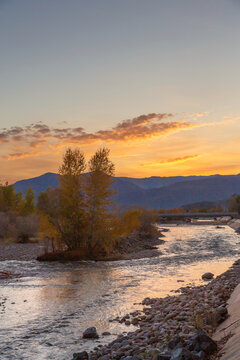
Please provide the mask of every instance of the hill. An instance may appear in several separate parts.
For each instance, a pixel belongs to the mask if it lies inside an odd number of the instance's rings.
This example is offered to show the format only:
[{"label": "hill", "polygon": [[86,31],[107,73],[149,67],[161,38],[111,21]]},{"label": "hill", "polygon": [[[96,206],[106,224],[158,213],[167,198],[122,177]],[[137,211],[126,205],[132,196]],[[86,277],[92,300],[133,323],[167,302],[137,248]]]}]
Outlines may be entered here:
[{"label": "hill", "polygon": [[[153,177],[140,179],[125,177],[116,177],[113,187],[117,192],[115,199],[119,206],[124,208],[135,205],[159,209],[159,208],[166,209],[179,207],[188,204],[204,202],[214,202],[227,199],[234,193],[240,193],[240,174],[236,175],[224,175],[202,176],[176,177]],[[58,186],[58,175],[54,173],[46,173],[41,176],[16,182],[14,185],[16,191],[21,191],[25,194],[28,187],[32,186],[36,195],[50,187]]]}]

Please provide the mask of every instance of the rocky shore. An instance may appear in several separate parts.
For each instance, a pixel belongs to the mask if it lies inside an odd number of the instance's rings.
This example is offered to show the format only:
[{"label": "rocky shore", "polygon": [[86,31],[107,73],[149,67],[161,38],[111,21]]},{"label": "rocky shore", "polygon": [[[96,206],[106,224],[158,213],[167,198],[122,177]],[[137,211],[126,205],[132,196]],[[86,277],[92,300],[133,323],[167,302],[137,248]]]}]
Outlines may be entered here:
[{"label": "rocky shore", "polygon": [[230,269],[205,285],[196,287],[183,287],[178,290],[179,294],[174,296],[168,296],[164,298],[145,298],[142,303],[145,307],[140,311],[135,311],[121,318],[117,318],[112,320],[128,325],[132,324],[138,327],[135,332],[129,332],[126,336],[121,335],[115,340],[106,346],[98,345],[93,351],[88,354],[84,351],[73,355],[73,360],[82,360],[86,359],[97,360],[109,360],[113,359],[120,360],[139,360],[143,359],[156,360],[181,360],[216,359],[219,351],[227,339],[222,339],[216,343],[211,337],[219,324],[223,322],[228,316],[227,306],[227,302],[234,289],[240,282],[240,259],[234,263]]},{"label": "rocky shore", "polygon": [[[77,261],[81,260],[81,255],[76,251],[71,253],[67,252],[46,252],[46,244],[43,242],[21,243],[2,241],[0,245],[0,261],[14,260],[21,261],[29,261],[38,259],[40,261]],[[151,236],[145,234],[141,234],[138,236],[132,235],[120,241],[117,247],[107,256],[101,256],[95,260],[106,261],[121,260],[138,259],[148,257],[153,257],[161,255],[161,251],[157,247],[165,242],[163,239],[164,235],[159,231],[157,235]],[[0,274],[0,279],[7,278],[10,276],[8,275]],[[88,260],[94,260],[93,258]]]},{"label": "rocky shore", "polygon": [[158,233],[153,236],[143,233],[137,234],[137,237],[134,233],[126,238],[124,238],[114,250],[112,256],[117,255],[115,256],[122,260],[138,259],[148,257],[153,257],[158,256],[162,254],[158,247],[159,246],[166,242],[162,239],[165,237],[162,233],[162,231],[158,231]]},{"label": "rocky shore", "polygon": [[162,254],[158,247],[165,242],[162,238],[165,236],[158,230],[155,234],[143,233],[132,234],[119,240],[118,244],[113,248],[109,254],[102,254],[98,253],[93,255],[86,253],[86,250],[79,250],[56,252],[52,252],[43,254],[37,257],[37,261],[76,261],[83,260],[106,261],[113,261],[126,260],[146,258],[154,257],[158,256]]}]

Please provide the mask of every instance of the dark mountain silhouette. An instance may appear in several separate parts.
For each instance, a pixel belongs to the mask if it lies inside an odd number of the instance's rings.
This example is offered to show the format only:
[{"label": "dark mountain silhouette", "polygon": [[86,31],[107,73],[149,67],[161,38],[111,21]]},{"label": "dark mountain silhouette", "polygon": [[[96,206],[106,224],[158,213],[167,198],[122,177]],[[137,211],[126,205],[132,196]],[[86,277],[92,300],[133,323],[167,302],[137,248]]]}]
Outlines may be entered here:
[{"label": "dark mountain silhouette", "polygon": [[[136,205],[149,208],[166,209],[179,207],[185,204],[189,204],[203,202],[215,202],[223,199],[227,199],[234,193],[240,193],[240,174],[236,175],[224,175],[202,176],[176,177],[153,177],[141,179],[122,177],[116,177],[113,187],[118,193],[114,196],[115,200],[119,206],[124,208]],[[14,185],[16,191],[22,191],[24,195],[28,187],[32,187],[34,189],[36,196],[42,191],[46,190],[49,187],[53,187],[58,186],[58,175],[54,173],[47,173],[37,177],[16,182]]]},{"label": "dark mountain silhouette", "polygon": [[32,187],[35,192],[35,195],[38,196],[41,192],[46,190],[49,187],[54,187],[58,186],[58,174],[57,174],[49,172],[44,174],[37,177],[32,178],[24,180],[18,181],[14,184],[15,191],[19,192],[20,191],[25,195],[28,188]]},{"label": "dark mountain silhouette", "polygon": [[169,177],[163,177],[151,176],[153,177],[141,178],[117,177],[119,178],[117,179],[122,179],[127,180],[144,189],[158,188],[173,184],[178,182],[182,182],[194,180],[198,180],[203,179],[208,177],[206,176],[191,176],[183,177],[185,176]]},{"label": "dark mountain silhouette", "polygon": [[208,210],[215,209],[220,208],[218,209],[228,210],[228,200],[219,200],[217,201],[205,201],[188,204],[182,206],[182,208],[186,211],[192,211],[196,209],[203,210]]}]

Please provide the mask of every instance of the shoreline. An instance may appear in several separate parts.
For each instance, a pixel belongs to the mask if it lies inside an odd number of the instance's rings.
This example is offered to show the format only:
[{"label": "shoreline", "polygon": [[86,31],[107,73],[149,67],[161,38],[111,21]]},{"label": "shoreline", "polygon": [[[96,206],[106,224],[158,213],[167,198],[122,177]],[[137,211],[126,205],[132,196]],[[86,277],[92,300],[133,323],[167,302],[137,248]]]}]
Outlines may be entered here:
[{"label": "shoreline", "polygon": [[[100,345],[90,352],[88,358],[92,360],[130,359],[163,359],[170,360],[173,353],[179,346],[184,350],[189,351],[186,344],[202,330],[203,330],[212,337],[218,327],[228,316],[227,307],[227,303],[234,290],[240,282],[239,271],[240,273],[240,258],[226,271],[209,282],[205,285],[193,287],[188,286],[180,288],[180,294],[161,298],[146,298],[142,301],[142,305],[146,306],[142,311],[138,310],[126,315],[122,318],[117,318],[113,320],[128,325],[134,325],[138,326],[137,330],[126,335],[119,335],[116,340],[105,346]],[[226,340],[223,333],[223,338],[217,340],[217,348],[212,359],[216,359]],[[203,357],[195,357],[195,359],[208,359],[210,354],[202,354]],[[171,348],[174,341],[176,342],[175,347]],[[83,359],[79,352],[79,360]]]},{"label": "shoreline", "polygon": [[160,256],[162,253],[158,247],[165,243],[164,236],[159,230],[157,234],[154,235],[142,233],[138,234],[133,234],[130,236],[122,239],[116,247],[108,254],[103,255],[99,254],[98,256],[94,255],[90,255],[83,249],[75,250],[71,251],[53,252],[48,253],[38,256],[37,260],[41,262],[46,262],[62,261],[60,262],[89,260],[96,261],[114,261],[129,260],[145,258],[149,258],[153,257]]},{"label": "shoreline", "polygon": [[0,243],[0,261],[14,260],[21,261],[29,261],[38,259],[40,261],[60,261],[64,262],[71,261],[92,260],[99,261],[115,261],[136,259],[156,257],[162,254],[159,246],[165,243],[164,236],[165,238],[164,232],[166,231],[165,226],[172,225],[179,226],[183,225],[188,226],[220,226],[219,229],[223,226],[228,226],[235,230],[238,234],[240,231],[240,221],[233,220],[228,223],[209,223],[203,222],[198,223],[172,222],[158,224],[161,228],[158,235],[153,237],[149,236],[139,239],[135,236],[126,238],[123,243],[114,250],[111,254],[104,256],[99,256],[98,258],[90,257],[81,258],[78,253],[68,257],[67,252],[59,252],[53,253],[49,252],[45,253],[45,245],[43,241],[39,242],[33,242],[22,244],[20,243],[4,241]]}]

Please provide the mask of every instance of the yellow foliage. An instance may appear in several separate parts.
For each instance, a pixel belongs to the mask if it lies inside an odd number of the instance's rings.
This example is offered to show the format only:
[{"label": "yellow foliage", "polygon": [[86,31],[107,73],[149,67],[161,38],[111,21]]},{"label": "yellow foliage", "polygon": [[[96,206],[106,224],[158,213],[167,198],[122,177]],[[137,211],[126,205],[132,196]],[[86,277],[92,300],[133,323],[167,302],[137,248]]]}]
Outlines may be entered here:
[{"label": "yellow foliage", "polygon": [[53,224],[49,222],[48,216],[41,213],[39,216],[40,218],[39,232],[44,234],[46,236],[50,238],[58,238],[58,234],[59,234],[56,228]]},{"label": "yellow foliage", "polygon": [[123,228],[125,233],[130,233],[136,230],[140,227],[140,217],[142,214],[142,210],[134,208],[132,208],[130,209],[125,211],[123,215]]}]

